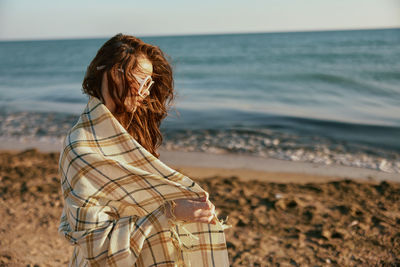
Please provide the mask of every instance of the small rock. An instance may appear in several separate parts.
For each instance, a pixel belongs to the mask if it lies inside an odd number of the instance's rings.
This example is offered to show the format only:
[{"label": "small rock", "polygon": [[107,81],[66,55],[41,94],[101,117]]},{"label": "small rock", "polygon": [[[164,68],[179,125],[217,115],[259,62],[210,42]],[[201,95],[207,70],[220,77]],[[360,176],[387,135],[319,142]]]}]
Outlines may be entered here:
[{"label": "small rock", "polygon": [[281,208],[279,209],[285,210],[286,208],[286,204],[284,200],[282,199],[278,200],[276,203],[275,201],[275,207],[277,208]]},{"label": "small rock", "polygon": [[240,199],[239,197],[239,204],[242,206],[247,204],[247,202],[246,198],[241,197]]},{"label": "small rock", "polygon": [[0,263],[4,263],[7,264],[11,261],[12,257],[10,255],[4,254],[6,255],[0,255]]},{"label": "small rock", "polygon": [[350,227],[351,227],[355,226],[359,224],[359,221],[355,220],[351,222],[349,226]]},{"label": "small rock", "polygon": [[323,230],[325,231],[322,231],[322,236],[326,238],[326,239],[330,239],[332,234],[331,233],[331,232],[327,230]]},{"label": "small rock", "polygon": [[260,204],[260,199],[256,197],[252,197],[251,200],[251,205],[254,207],[258,206],[259,202]]}]

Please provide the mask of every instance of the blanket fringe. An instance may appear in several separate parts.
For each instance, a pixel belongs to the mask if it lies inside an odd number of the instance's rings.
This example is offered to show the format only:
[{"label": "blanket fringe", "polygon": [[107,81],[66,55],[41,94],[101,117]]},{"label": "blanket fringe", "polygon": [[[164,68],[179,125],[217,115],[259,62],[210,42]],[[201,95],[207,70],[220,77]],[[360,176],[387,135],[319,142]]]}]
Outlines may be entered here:
[{"label": "blanket fringe", "polygon": [[[169,201],[170,215],[173,217],[168,219],[169,225],[170,225],[170,229],[172,241],[176,249],[176,262],[175,267],[191,267],[191,263],[189,259],[187,263],[184,262],[183,255],[183,251],[189,251],[194,248],[193,240],[199,240],[199,238],[193,234],[184,227],[185,221],[181,221],[177,220],[174,214],[174,211],[176,204],[174,201]],[[228,219],[228,215],[225,220],[221,219],[218,219],[217,212],[215,212],[214,217],[215,222],[220,225],[223,230],[233,227],[227,224],[226,223]],[[185,244],[180,237],[175,229],[177,225],[187,234],[190,239],[189,244]],[[167,202],[163,207],[165,214]]]}]

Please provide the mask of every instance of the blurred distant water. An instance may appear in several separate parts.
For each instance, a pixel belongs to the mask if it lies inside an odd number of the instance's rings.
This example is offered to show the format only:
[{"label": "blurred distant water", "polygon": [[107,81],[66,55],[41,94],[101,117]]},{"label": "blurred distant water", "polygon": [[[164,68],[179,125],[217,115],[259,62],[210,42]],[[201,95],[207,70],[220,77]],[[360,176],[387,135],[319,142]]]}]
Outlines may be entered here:
[{"label": "blurred distant water", "polygon": [[[400,173],[400,29],[374,30],[280,33],[154,37],[141,38],[145,41],[157,45],[170,56],[175,72],[175,80],[177,95],[176,108],[180,115],[173,113],[162,125],[165,138],[164,147],[171,150],[204,151],[212,153],[240,153],[291,160],[297,160],[362,167]],[[0,42],[0,137],[23,139],[27,137],[42,139],[60,139],[75,121],[87,102],[87,97],[81,93],[81,83],[87,66],[106,39]]]}]

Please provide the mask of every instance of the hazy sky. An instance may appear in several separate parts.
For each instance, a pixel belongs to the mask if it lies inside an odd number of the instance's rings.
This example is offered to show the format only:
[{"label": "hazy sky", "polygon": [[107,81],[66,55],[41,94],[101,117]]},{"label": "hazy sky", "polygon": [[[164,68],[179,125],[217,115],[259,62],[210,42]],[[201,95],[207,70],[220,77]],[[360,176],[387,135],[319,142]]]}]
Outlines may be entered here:
[{"label": "hazy sky", "polygon": [[396,27],[400,29],[400,0],[240,0],[204,0],[200,1],[168,0],[138,1],[130,0],[67,0],[63,1],[51,0],[0,0],[0,40],[13,39],[42,39],[88,37],[108,37],[120,32],[141,36],[154,35],[219,33],[295,31],[346,29],[388,28]]}]

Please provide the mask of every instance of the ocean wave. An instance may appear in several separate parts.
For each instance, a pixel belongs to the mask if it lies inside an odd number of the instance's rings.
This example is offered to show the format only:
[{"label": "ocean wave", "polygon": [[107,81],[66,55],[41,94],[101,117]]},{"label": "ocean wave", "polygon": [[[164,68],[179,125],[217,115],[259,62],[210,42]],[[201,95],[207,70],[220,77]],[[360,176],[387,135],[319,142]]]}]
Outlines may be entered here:
[{"label": "ocean wave", "polygon": [[[337,164],[378,170],[395,173],[400,173],[400,146],[398,139],[400,132],[400,127],[391,127],[371,125],[361,125],[291,117],[256,115],[252,113],[253,121],[245,121],[241,123],[230,123],[225,121],[225,125],[218,121],[214,122],[213,128],[208,128],[211,124],[202,124],[195,112],[190,117],[198,122],[197,127],[191,127],[191,119],[186,118],[185,122],[163,125],[164,141],[163,147],[169,150],[200,151],[211,153],[223,153],[244,154],[296,161],[320,163],[328,165]],[[17,138],[62,139],[76,121],[78,116],[60,113],[28,112],[22,112],[8,113],[3,110],[0,114],[0,138]],[[245,118],[244,114],[236,114]]]},{"label": "ocean wave", "polygon": [[243,154],[287,160],[320,163],[327,165],[336,164],[346,166],[350,166],[378,170],[393,173],[400,173],[400,153],[376,149],[371,149],[366,146],[350,146],[344,142],[332,142],[331,140],[315,136],[312,139],[312,143],[304,142],[300,136],[291,135],[277,132],[253,135],[249,133],[242,133],[239,131],[185,131],[169,135],[166,139],[164,146],[167,150],[194,151],[199,151],[211,153],[224,153]]}]

